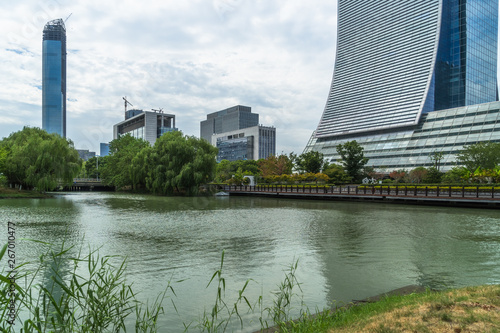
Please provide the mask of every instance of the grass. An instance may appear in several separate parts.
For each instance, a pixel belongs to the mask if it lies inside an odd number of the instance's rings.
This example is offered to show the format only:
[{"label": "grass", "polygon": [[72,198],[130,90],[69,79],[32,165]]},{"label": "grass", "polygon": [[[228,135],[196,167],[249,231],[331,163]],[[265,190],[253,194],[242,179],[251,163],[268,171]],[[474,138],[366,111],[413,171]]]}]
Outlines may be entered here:
[{"label": "grass", "polygon": [[52,197],[51,195],[47,194],[40,193],[36,191],[21,190],[13,189],[5,187],[0,186],[0,199],[21,198],[48,198]]},{"label": "grass", "polygon": [[[49,244],[43,243],[49,246],[48,251],[40,257],[35,270],[29,272],[23,268],[24,264],[15,268],[15,296],[8,291],[13,286],[11,276],[4,270],[0,276],[0,332],[126,332],[126,321],[130,318],[134,323],[136,332],[157,332],[157,319],[163,312],[162,304],[168,291],[174,292],[169,281],[165,289],[151,305],[146,305],[138,301],[131,285],[124,279],[125,259],[117,266],[111,264],[111,256],[100,256],[98,251],[90,250],[85,256],[80,249],[76,256],[69,254],[76,249],[64,245],[55,250]],[[16,314],[14,324],[8,322],[11,302],[15,298],[15,308],[11,311]],[[0,251],[0,261],[6,254],[7,244]],[[33,282],[41,280],[36,286]]]},{"label": "grass", "polygon": [[371,332],[500,332],[500,285],[488,285],[436,292],[428,291],[424,293],[401,296],[393,296],[385,298],[377,302],[341,308],[336,311],[327,311],[315,316],[304,316],[293,324],[293,328],[286,332],[326,332],[330,333]]}]

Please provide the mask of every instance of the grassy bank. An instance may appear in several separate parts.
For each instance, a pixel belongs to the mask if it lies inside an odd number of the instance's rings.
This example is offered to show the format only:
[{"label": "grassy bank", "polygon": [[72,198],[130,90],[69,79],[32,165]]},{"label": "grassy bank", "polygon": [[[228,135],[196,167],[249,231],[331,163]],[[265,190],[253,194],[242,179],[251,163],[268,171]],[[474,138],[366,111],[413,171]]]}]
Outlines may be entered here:
[{"label": "grassy bank", "polygon": [[49,198],[53,196],[46,194],[35,191],[20,190],[3,187],[0,187],[0,199],[17,198]]},{"label": "grassy bank", "polygon": [[402,296],[391,296],[373,303],[368,303],[340,309],[335,312],[327,311],[315,316],[304,315],[300,320],[288,325],[287,330],[280,330],[291,332],[326,332],[330,333],[363,332],[458,332],[500,332],[500,285],[489,285],[435,292],[427,292]]}]

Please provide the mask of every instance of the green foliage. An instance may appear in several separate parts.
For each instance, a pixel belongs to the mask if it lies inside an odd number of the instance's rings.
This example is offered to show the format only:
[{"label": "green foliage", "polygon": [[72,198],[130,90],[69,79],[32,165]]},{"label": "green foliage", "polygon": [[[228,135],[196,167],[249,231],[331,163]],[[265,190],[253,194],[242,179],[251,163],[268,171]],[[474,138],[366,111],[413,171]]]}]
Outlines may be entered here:
[{"label": "green foliage", "polygon": [[463,151],[457,155],[457,161],[461,164],[471,172],[473,172],[479,168],[486,169],[492,169],[500,164],[500,143],[486,142],[481,142],[476,144],[470,145],[465,147]]},{"label": "green foliage", "polygon": [[36,128],[24,127],[23,130],[13,133],[8,137],[3,139],[0,143],[0,172],[4,174],[9,183],[21,185],[26,188],[35,188],[40,191],[54,190],[60,182],[64,184],[70,184],[78,173],[82,162],[73,146],[71,140],[66,139],[56,134],[50,134],[43,130]]},{"label": "green foliage", "polygon": [[440,170],[440,164],[443,158],[444,154],[443,152],[434,151],[430,156],[430,158],[433,163],[433,167],[438,171]]},{"label": "green foliage", "polygon": [[260,175],[260,169],[257,161],[251,160],[239,160],[231,162],[227,160],[223,160],[217,163],[215,181],[221,183],[231,179],[238,169],[241,169],[241,173],[244,175],[252,175],[256,176]]},{"label": "green foliage", "polygon": [[[110,142],[110,154],[106,157],[106,161],[101,173],[103,180],[106,184],[114,186],[118,189],[122,189],[126,187],[132,187],[139,182],[136,178],[134,183],[132,178],[132,174],[136,175],[132,170],[133,164],[131,163],[138,154],[144,149],[150,147],[149,143],[144,140],[135,138],[130,135],[124,135]],[[134,164],[135,167],[138,164]]]},{"label": "green foliage", "polygon": [[427,169],[427,173],[425,175],[423,179],[423,182],[426,183],[434,184],[441,183],[444,173],[439,171],[437,168],[432,167]]},{"label": "green foliage", "polygon": [[198,326],[203,333],[204,331],[211,332],[225,332],[231,322],[232,317],[236,316],[240,322],[241,329],[243,327],[243,321],[238,306],[241,304],[248,306],[248,311],[252,311],[253,309],[248,299],[244,294],[244,292],[251,280],[247,280],[241,290],[238,291],[238,297],[231,307],[225,299],[226,281],[223,275],[224,251],[222,253],[220,267],[213,275],[207,286],[208,289],[213,281],[217,282],[217,285],[215,297],[215,301],[210,313],[204,312],[203,317]]},{"label": "green foliage", "polygon": [[106,156],[102,157],[98,157],[96,156],[89,159],[84,163],[85,173],[86,178],[102,178],[101,174],[102,170],[106,168],[107,160],[108,162],[108,157]]},{"label": "green foliage", "polygon": [[166,133],[158,138],[149,156],[148,161],[149,168],[146,180],[146,186],[152,193],[164,195],[182,191],[189,195],[193,195],[198,193],[199,186],[212,180],[216,169],[216,163],[215,159],[218,149],[210,145],[207,141],[193,137],[185,136],[179,131]]},{"label": "green foliage", "polygon": [[350,178],[344,170],[342,166],[337,164],[329,164],[327,169],[323,171],[324,174],[328,176],[331,183],[339,184],[347,182],[351,179]]},{"label": "green foliage", "polygon": [[408,178],[411,183],[420,183],[426,178],[428,171],[425,167],[418,167],[410,171]]},{"label": "green foliage", "polygon": [[464,182],[468,179],[470,172],[464,167],[455,167],[445,173],[442,178],[442,182],[451,184],[456,183],[460,183]]},{"label": "green foliage", "polygon": [[396,170],[392,171],[389,175],[390,178],[394,180],[395,183],[399,183],[403,181],[408,174],[408,171],[404,169],[399,169],[401,170]]},{"label": "green foliage", "polygon": [[296,160],[296,166],[297,170],[301,173],[318,173],[322,170],[325,165],[325,161],[324,156],[322,153],[315,151],[309,151],[311,152],[304,153],[298,156]]},{"label": "green foliage", "polygon": [[364,157],[364,148],[362,147],[355,141],[349,141],[343,144],[339,144],[336,148],[337,152],[341,157],[342,161],[341,162],[346,172],[353,181],[359,182],[362,177],[362,171],[364,167],[368,162],[368,158]]},{"label": "green foliage", "polygon": [[296,276],[296,272],[298,265],[298,261],[296,261],[289,269],[286,273],[283,281],[278,285],[278,289],[273,300],[273,306],[269,307],[265,309],[272,319],[274,324],[279,327],[280,331],[286,331],[288,323],[291,320],[290,315],[290,310],[292,309],[293,299],[297,295],[294,290],[298,287],[301,292],[302,290]]},{"label": "green foliage", "polygon": [[[163,313],[162,303],[168,291],[174,292],[169,281],[166,288],[149,307],[137,300],[131,284],[126,283],[124,275],[126,264],[125,259],[117,266],[112,265],[110,256],[101,257],[97,251],[92,251],[87,255],[83,255],[81,249],[74,258],[68,254],[74,252],[72,247],[68,248],[63,243],[60,249],[54,251],[50,244],[47,252],[40,256],[40,260],[34,271],[25,271],[23,266],[17,267],[17,281],[26,281],[26,286],[16,285],[16,304],[17,316],[15,326],[6,325],[8,316],[7,307],[11,300],[7,291],[10,286],[10,281],[3,271],[0,275],[0,307],[5,310],[0,311],[1,331],[12,333],[17,326],[23,327],[22,332],[89,332],[126,332],[125,322],[126,318],[135,316],[136,332],[157,332],[157,317]],[[38,286],[33,284],[42,275],[51,277]],[[7,246],[6,244],[0,252],[0,259],[4,256]],[[24,322],[21,322],[19,313],[23,314]],[[79,273],[83,270],[84,279]]]},{"label": "green foliage", "polygon": [[289,156],[282,154],[278,156],[269,156],[265,159],[259,159],[258,163],[263,177],[274,175],[278,175],[291,174],[292,172],[294,161],[296,159],[296,155],[291,152]]}]

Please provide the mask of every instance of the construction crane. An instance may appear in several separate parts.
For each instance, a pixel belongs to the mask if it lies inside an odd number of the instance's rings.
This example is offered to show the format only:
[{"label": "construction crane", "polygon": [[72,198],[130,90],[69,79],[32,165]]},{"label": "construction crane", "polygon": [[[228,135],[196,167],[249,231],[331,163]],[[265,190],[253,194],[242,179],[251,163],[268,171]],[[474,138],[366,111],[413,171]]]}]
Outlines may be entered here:
[{"label": "construction crane", "polygon": [[151,110],[159,113],[163,113],[163,108],[158,108],[160,109],[151,109]]},{"label": "construction crane", "polygon": [[72,13],[70,13],[66,19],[65,18],[64,22],[65,24],[67,20],[71,17]]},{"label": "construction crane", "polygon": [[125,113],[127,110],[127,104],[130,104],[128,105],[133,106],[133,104],[132,104],[127,100],[126,95],[124,98],[123,96],[124,103]]}]

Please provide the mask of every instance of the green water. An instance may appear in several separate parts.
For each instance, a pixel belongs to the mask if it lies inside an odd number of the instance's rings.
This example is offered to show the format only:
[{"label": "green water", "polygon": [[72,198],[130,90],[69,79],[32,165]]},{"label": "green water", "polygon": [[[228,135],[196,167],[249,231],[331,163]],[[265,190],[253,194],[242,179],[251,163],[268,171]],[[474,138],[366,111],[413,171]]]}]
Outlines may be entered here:
[{"label": "green water", "polygon": [[[185,280],[173,285],[178,297],[173,297],[178,314],[167,303],[167,313],[160,321],[161,331],[182,332],[183,324],[193,322],[191,332],[205,309],[209,311],[213,303],[215,290],[205,288],[213,273],[219,268],[221,253],[225,250],[224,274],[227,280],[227,299],[231,301],[247,279],[253,279],[247,293],[249,300],[256,301],[261,294],[266,305],[270,304],[273,292],[284,276],[283,270],[298,260],[297,277],[301,283],[303,301],[312,310],[331,305],[333,301],[343,302],[368,297],[410,284],[417,284],[434,288],[456,287],[481,284],[500,283],[500,213],[492,210],[393,205],[370,203],[307,201],[244,197],[174,198],[108,193],[68,193],[52,199],[26,199],[0,200],[1,242],[7,242],[7,221],[16,222],[16,258],[21,261],[32,261],[44,250],[42,245],[20,239],[36,239],[59,244],[65,239],[68,244],[88,244],[99,248],[102,255],[122,255],[128,257],[127,278],[140,293],[141,300],[152,299],[166,286],[168,280]],[[259,329],[258,314],[245,315],[245,333]]]}]

